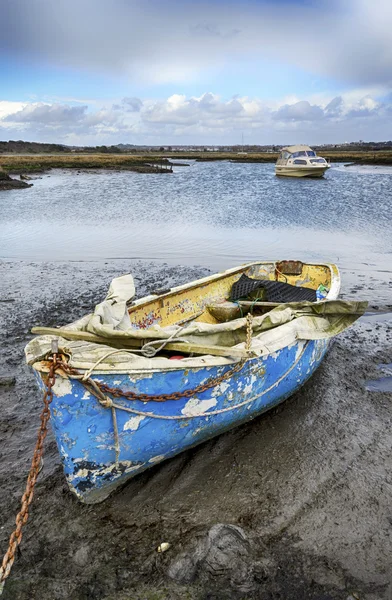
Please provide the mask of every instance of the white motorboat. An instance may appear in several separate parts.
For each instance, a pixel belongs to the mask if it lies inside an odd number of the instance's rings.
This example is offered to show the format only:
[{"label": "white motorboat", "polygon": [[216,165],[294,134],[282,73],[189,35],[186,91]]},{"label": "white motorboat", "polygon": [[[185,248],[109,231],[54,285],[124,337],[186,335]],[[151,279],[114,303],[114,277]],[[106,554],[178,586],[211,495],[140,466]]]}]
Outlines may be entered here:
[{"label": "white motorboat", "polygon": [[306,145],[296,145],[283,148],[276,163],[275,172],[277,176],[306,177],[322,177],[330,165],[324,158],[317,156],[316,152]]}]

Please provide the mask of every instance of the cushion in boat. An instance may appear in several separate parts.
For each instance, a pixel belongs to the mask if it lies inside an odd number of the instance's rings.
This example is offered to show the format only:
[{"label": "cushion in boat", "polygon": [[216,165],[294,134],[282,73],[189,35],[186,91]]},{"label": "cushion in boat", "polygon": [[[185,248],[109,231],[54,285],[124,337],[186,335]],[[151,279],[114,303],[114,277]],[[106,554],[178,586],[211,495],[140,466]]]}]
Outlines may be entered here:
[{"label": "cushion in boat", "polygon": [[282,303],[307,301],[316,302],[316,290],[308,288],[298,287],[282,282],[252,279],[243,273],[239,280],[233,284],[231,291],[231,300],[234,301],[247,298],[253,292],[259,289],[265,290],[266,298],[267,302],[277,302]]}]

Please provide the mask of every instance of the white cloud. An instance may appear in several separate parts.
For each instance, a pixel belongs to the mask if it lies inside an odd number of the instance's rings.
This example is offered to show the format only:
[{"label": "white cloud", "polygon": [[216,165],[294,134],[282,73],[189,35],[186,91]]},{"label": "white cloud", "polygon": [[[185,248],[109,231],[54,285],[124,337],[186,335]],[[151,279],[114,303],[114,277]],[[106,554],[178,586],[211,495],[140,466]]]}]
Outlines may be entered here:
[{"label": "white cloud", "polygon": [[[341,141],[348,139],[392,139],[391,120],[392,102],[379,100],[368,94],[351,94],[325,98],[319,102],[290,98],[268,104],[259,99],[241,96],[225,99],[211,92],[207,92],[198,97],[188,97],[182,94],[174,94],[163,100],[156,101],[125,98],[119,102],[100,108],[53,103],[32,103],[28,104],[0,103],[0,131],[14,138],[17,131],[18,136],[27,139],[73,144],[99,145],[126,142],[139,144],[202,143],[239,143],[243,132],[248,143],[284,143],[291,141],[315,143]],[[129,110],[130,106],[139,110]]]},{"label": "white cloud", "polygon": [[141,113],[142,122],[149,125],[169,125],[187,127],[195,126],[212,129],[250,126],[254,122],[260,122],[264,117],[264,111],[262,103],[258,100],[238,96],[224,101],[218,95],[208,92],[201,96],[188,98],[184,95],[173,94],[167,100],[150,103]]},{"label": "white cloud", "polygon": [[0,102],[0,120],[9,115],[13,113],[16,113],[22,110],[26,105],[25,103],[19,102],[15,102],[3,100],[1,101]]}]

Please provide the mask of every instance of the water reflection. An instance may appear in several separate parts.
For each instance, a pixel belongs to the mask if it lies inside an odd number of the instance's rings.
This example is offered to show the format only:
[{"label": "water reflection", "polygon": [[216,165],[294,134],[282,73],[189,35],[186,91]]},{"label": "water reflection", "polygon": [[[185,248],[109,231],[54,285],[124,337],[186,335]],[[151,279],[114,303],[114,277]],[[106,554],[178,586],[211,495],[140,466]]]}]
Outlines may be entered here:
[{"label": "water reflection", "polygon": [[370,391],[388,392],[392,392],[392,363],[389,364],[382,364],[377,367],[381,370],[385,372],[390,376],[379,378],[381,379],[367,381],[365,388]]}]

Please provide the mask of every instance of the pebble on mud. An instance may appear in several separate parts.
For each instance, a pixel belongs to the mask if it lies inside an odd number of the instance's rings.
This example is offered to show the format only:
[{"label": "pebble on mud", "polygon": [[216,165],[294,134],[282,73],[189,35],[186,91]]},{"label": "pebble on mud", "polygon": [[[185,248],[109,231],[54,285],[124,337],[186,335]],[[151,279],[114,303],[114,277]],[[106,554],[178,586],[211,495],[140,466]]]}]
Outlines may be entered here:
[{"label": "pebble on mud", "polygon": [[273,576],[276,569],[275,564],[272,560],[255,561],[253,554],[253,547],[244,530],[237,526],[229,524],[216,524],[210,528],[207,534],[190,543],[190,549],[177,557],[170,565],[168,571],[169,577],[178,583],[184,584],[193,582],[197,577],[203,580],[215,581],[219,584],[220,580],[225,581],[230,580],[231,587],[243,593],[251,592],[256,586],[258,577],[262,570],[262,578]]},{"label": "pebble on mud", "polygon": [[73,557],[73,559],[74,563],[81,567],[85,566],[89,560],[90,548],[88,545],[82,545],[75,553]]}]

